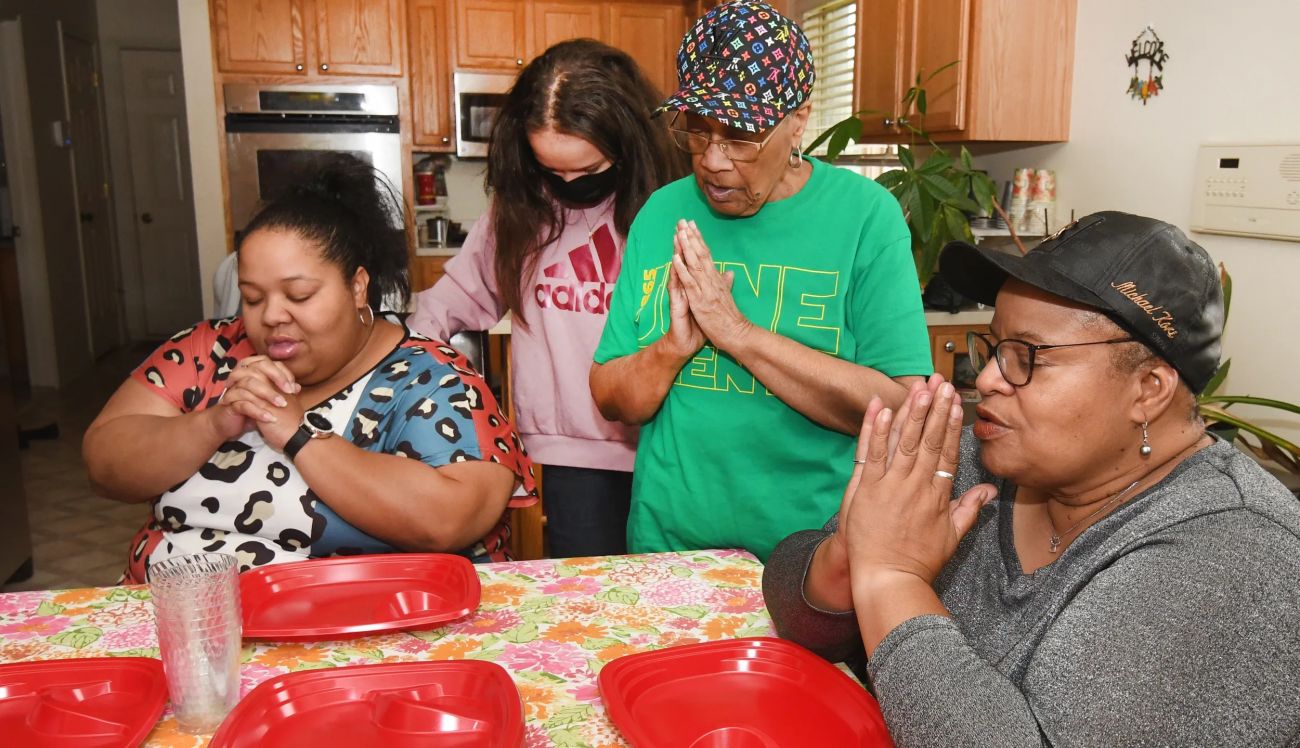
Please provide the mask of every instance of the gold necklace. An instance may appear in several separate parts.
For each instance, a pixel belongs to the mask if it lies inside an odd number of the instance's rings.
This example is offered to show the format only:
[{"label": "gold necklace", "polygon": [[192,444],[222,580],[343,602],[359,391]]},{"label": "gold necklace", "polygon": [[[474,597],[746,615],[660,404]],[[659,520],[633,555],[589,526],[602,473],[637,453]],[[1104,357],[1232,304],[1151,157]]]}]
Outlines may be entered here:
[{"label": "gold necklace", "polygon": [[[588,229],[588,240],[591,241],[594,239],[594,233],[600,226],[605,224],[603,220],[599,220],[596,228],[593,228],[591,223],[587,216],[587,208],[570,208],[570,210],[575,210],[580,213],[585,224]],[[609,210],[607,209],[600,212],[597,219],[603,219]]]},{"label": "gold necklace", "polygon": [[1119,492],[1100,507],[1073,525],[1063,533],[1059,534],[1054,533],[1051,537],[1049,543],[1049,552],[1053,554],[1057,553],[1063,536],[1068,537],[1084,523],[1093,518],[1116,503],[1130,492],[1138,485],[1141,479],[1140,478]]}]

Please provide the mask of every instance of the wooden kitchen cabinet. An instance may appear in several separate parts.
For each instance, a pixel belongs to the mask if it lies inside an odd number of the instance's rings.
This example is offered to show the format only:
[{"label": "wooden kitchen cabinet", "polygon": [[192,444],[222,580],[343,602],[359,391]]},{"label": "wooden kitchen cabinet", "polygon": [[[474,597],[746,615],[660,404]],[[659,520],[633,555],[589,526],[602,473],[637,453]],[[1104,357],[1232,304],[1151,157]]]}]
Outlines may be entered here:
[{"label": "wooden kitchen cabinet", "polygon": [[[855,109],[874,112],[864,116],[864,134],[879,142],[910,142],[912,137],[899,120],[923,127],[938,141],[1062,141],[1068,139],[1076,0],[1030,3],[1006,0],[857,0],[857,28]],[[900,101],[919,75],[924,79],[954,61],[925,84],[928,108],[923,123],[914,107],[904,110]]]},{"label": "wooden kitchen cabinet", "polygon": [[676,55],[685,32],[686,18],[681,4],[615,2],[606,5],[609,34],[607,43],[627,53],[636,61],[652,84],[665,96],[675,92],[678,86]]},{"label": "wooden kitchen cabinet", "polygon": [[306,75],[307,60],[304,30],[306,0],[213,0],[211,8],[216,45],[217,66],[221,72],[284,75]]},{"label": "wooden kitchen cabinet", "polygon": [[412,295],[432,287],[444,274],[444,267],[449,257],[443,256],[424,256],[412,255],[410,265],[410,278]]},{"label": "wooden kitchen cabinet", "polygon": [[605,40],[609,37],[605,31],[604,4],[588,2],[537,2],[532,5],[532,57],[539,55],[551,46],[561,41],[578,38]]},{"label": "wooden kitchen cabinet", "polygon": [[412,98],[412,142],[433,151],[455,151],[452,113],[450,55],[449,46],[452,39],[449,26],[449,0],[409,0],[410,60]]},{"label": "wooden kitchen cabinet", "polygon": [[528,29],[529,4],[512,0],[456,0],[456,59],[458,66],[463,68],[514,69],[521,67],[527,61],[529,48]]},{"label": "wooden kitchen cabinet", "polygon": [[974,377],[978,374],[968,364],[967,333],[971,331],[988,334],[989,328],[987,324],[977,325],[935,325],[928,328],[929,332],[934,370],[948,381],[952,381],[957,389],[974,389]]},{"label": "wooden kitchen cabinet", "polygon": [[405,38],[403,0],[367,0],[361,3],[354,0],[314,0],[316,11],[317,52],[316,71],[323,74],[400,76],[403,71],[403,42]]},{"label": "wooden kitchen cabinet", "polygon": [[311,77],[337,75],[402,76],[405,35],[404,0],[369,0],[360,3],[353,0],[212,0],[211,8],[217,53],[217,67],[220,72]]}]

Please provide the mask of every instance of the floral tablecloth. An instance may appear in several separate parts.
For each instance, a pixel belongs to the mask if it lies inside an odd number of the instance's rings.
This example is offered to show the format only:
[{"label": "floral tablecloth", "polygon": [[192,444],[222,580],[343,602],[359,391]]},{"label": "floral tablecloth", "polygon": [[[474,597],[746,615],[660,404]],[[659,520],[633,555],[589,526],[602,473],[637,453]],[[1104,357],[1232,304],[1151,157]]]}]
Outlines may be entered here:
[{"label": "floral tablecloth", "polygon": [[[511,673],[522,697],[526,727],[525,747],[552,746],[602,748],[627,745],[602,708],[595,676],[603,665],[620,656],[646,650],[717,639],[775,635],[760,592],[762,564],[743,550],[512,562],[477,566],[482,588],[481,606],[473,615],[437,629],[395,633],[336,642],[300,643],[246,642],[242,654],[242,693],[270,677],[291,671],[347,665],[453,659],[482,659],[498,663]],[[100,656],[159,656],[152,611],[146,587],[116,587],[0,594],[0,662]],[[169,709],[146,741],[147,746],[203,746],[209,739],[180,733]]]}]

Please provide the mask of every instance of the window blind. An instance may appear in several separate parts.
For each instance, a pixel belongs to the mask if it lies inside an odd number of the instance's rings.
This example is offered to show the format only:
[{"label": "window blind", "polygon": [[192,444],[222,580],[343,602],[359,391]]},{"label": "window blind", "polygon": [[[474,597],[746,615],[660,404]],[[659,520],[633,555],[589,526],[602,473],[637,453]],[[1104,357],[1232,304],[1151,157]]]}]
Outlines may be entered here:
[{"label": "window blind", "polygon": [[[818,75],[811,95],[812,113],[805,141],[810,142],[831,126],[852,115],[854,110],[853,96],[855,68],[857,3],[853,0],[830,0],[804,13],[801,24],[811,46]],[[851,143],[842,153],[853,156],[874,155],[887,156],[895,152],[891,146]],[[873,176],[882,169],[866,166],[868,176]],[[817,153],[825,154],[825,144],[817,148]]]}]

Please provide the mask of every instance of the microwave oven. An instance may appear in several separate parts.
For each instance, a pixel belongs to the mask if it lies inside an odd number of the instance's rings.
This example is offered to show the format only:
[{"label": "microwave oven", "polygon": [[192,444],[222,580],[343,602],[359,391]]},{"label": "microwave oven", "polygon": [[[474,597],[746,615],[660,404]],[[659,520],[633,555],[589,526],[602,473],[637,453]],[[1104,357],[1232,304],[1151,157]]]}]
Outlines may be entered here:
[{"label": "microwave oven", "polygon": [[460,157],[486,157],[491,134],[497,115],[505,101],[506,95],[513,85],[516,77],[514,73],[494,73],[458,71],[453,75],[456,155]]}]

